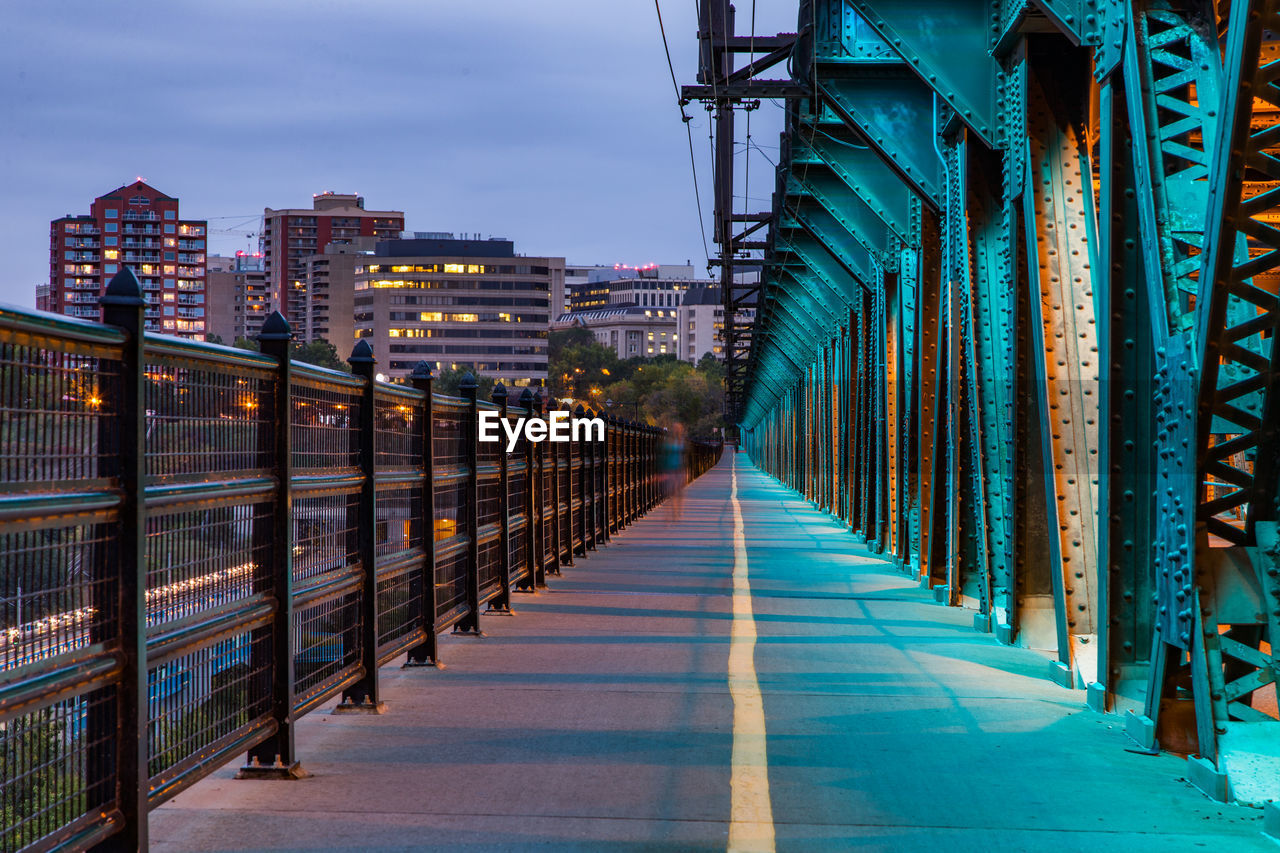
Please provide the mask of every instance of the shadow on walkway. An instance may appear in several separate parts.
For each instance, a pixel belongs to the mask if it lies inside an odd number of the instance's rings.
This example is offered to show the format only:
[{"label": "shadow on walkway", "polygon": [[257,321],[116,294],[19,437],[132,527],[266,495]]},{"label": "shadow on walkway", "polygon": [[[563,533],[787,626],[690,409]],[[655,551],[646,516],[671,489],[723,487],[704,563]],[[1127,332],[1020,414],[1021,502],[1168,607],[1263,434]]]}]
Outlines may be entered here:
[{"label": "shadow on walkway", "polygon": [[1047,682],[1043,657],[973,632],[969,612],[941,606],[825,516],[749,465],[744,455],[726,454],[722,464],[689,487],[679,524],[661,508],[555,579],[550,592],[515,599],[515,617],[488,617],[483,639],[442,637],[447,671],[384,669],[386,716],[340,718],[316,711],[299,725],[299,753],[312,778],[294,782],[234,781],[227,766],[152,814],[155,850],[723,850],[726,844],[733,714],[726,678],[733,569],[731,469],[736,464],[757,630],[756,666],[766,712],[770,788],[779,849],[815,850],[1079,850],[1268,850],[1256,811],[1212,803],[1183,782],[1180,758],[1126,753],[1120,720],[1085,710],[1082,695]]}]

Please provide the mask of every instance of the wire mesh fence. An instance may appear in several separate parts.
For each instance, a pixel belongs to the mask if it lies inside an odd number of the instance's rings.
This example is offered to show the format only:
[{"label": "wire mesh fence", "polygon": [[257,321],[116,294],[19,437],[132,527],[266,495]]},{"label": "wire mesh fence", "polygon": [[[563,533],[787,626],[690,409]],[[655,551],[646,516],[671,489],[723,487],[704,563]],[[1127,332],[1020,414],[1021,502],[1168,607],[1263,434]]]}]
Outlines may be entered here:
[{"label": "wire mesh fence", "polygon": [[435,635],[452,626],[478,627],[479,606],[507,607],[512,589],[528,589],[662,500],[655,463],[660,430],[611,418],[601,439],[564,445],[519,438],[514,446],[478,441],[479,412],[496,411],[510,423],[541,414],[541,400],[526,394],[520,406],[476,400],[473,386],[459,399],[433,394],[426,370],[409,386],[376,382],[371,362],[352,357],[354,376],[288,361],[288,326],[277,317],[265,324],[260,353],[141,334],[143,302],[118,289],[104,325],[0,308],[0,769],[0,850],[89,847],[109,836],[145,844],[147,811],[239,754],[248,754],[243,775],[296,774],[293,728],[297,718],[341,693],[345,703],[377,702],[377,666],[404,653],[433,660]]}]

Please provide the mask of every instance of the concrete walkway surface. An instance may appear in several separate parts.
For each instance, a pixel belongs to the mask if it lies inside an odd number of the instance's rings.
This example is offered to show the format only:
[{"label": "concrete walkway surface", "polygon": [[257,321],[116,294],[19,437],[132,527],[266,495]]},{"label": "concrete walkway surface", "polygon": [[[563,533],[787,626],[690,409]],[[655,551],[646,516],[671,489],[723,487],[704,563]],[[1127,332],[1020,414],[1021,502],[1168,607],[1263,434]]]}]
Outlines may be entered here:
[{"label": "concrete walkway surface", "polygon": [[1185,782],[1182,758],[1128,753],[1121,719],[1086,710],[1083,695],[1048,682],[1044,657],[973,631],[971,611],[943,607],[830,519],[750,465],[745,455],[726,454],[721,464],[687,489],[681,519],[663,506],[551,581],[552,591],[515,598],[516,615],[482,618],[486,638],[443,637],[444,670],[384,668],[385,716],[330,716],[333,703],[301,720],[298,753],[313,777],[296,782],[233,781],[234,766],[227,766],[151,814],[155,851],[725,850],[728,838],[735,712],[727,675],[733,610],[734,532],[730,486],[735,468],[758,642],[753,656],[765,714],[769,791],[777,850],[941,850],[1275,851],[1256,810],[1213,803]]}]

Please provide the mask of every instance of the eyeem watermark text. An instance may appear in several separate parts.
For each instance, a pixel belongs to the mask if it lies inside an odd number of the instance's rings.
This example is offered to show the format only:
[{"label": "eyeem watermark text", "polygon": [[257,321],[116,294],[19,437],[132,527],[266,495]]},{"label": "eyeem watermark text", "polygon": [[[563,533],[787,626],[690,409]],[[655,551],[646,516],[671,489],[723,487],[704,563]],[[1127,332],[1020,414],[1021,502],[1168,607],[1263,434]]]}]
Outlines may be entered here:
[{"label": "eyeem watermark text", "polygon": [[605,425],[602,417],[582,418],[573,417],[570,411],[558,410],[549,412],[546,418],[518,418],[515,422],[502,418],[499,412],[485,411],[479,412],[479,441],[484,442],[496,442],[501,440],[504,432],[507,439],[507,453],[513,452],[522,433],[529,442],[538,443],[546,439],[554,442],[585,441],[604,441]]}]

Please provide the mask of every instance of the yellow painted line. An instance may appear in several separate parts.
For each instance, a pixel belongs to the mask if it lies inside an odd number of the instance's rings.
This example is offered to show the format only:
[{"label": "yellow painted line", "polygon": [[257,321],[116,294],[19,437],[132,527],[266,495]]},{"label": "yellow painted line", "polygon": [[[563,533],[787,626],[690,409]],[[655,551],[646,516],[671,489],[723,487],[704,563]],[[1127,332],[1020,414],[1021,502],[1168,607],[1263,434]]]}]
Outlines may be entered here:
[{"label": "yellow painted line", "polygon": [[762,699],[754,662],[757,633],[753,614],[744,526],[738,498],[736,453],[731,471],[731,501],[734,525],[733,616],[728,664],[728,681],[734,707],[731,786],[731,813],[729,829],[728,850],[732,853],[774,853],[775,836],[768,777],[766,725]]}]

